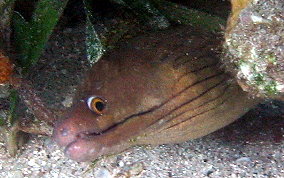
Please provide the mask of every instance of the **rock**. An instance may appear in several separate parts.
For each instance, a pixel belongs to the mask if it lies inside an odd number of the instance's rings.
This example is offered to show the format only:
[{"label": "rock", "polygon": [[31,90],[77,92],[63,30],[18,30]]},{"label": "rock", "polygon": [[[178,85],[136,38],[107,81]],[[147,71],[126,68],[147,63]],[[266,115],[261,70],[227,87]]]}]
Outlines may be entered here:
[{"label": "rock", "polygon": [[73,103],[73,97],[71,96],[66,96],[64,100],[63,102],[62,100],[62,105],[65,107],[71,107]]},{"label": "rock", "polygon": [[9,90],[8,85],[0,85],[0,98],[7,98],[8,97],[10,93]]},{"label": "rock", "polygon": [[111,174],[108,169],[104,168],[102,168],[98,169],[95,173],[95,177],[98,178],[111,178],[112,177]]},{"label": "rock", "polygon": [[8,176],[8,178],[24,178],[24,177],[23,173],[19,170],[15,170],[17,171],[11,171]]},{"label": "rock", "polygon": [[206,176],[210,176],[210,174],[212,174],[215,170],[215,169],[212,165],[210,166],[204,171],[204,175]]},{"label": "rock", "polygon": [[237,163],[242,163],[240,164],[244,163],[247,163],[251,162],[251,159],[248,157],[241,157],[236,160]]},{"label": "rock", "polygon": [[283,33],[284,21],[283,15],[284,11],[283,7],[284,5],[284,0],[260,0],[256,1],[244,0],[232,0],[232,13],[228,21],[228,24],[225,35],[224,52],[225,55],[223,61],[228,71],[234,75],[242,89],[253,96],[284,100],[284,67],[283,65],[284,59],[283,53],[284,45]]},{"label": "rock", "polygon": [[130,166],[130,168],[129,172],[131,176],[138,175],[144,170],[143,165],[142,163],[135,163],[137,164],[132,164],[134,165]]}]

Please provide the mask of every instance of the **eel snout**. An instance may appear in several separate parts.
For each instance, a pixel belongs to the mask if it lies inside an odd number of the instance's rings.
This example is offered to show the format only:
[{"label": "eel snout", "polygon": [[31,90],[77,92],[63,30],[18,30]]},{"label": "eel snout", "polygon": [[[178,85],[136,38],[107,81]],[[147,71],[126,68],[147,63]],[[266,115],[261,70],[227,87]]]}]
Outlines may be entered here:
[{"label": "eel snout", "polygon": [[[67,115],[65,119],[58,121],[55,125],[53,133],[53,138],[56,143],[61,147],[65,148],[65,154],[72,159],[78,161],[86,161],[96,159],[99,154],[101,148],[101,144],[96,140],[103,135],[103,131],[99,128],[97,123],[96,118],[90,118],[87,111],[81,102],[81,105],[79,104]],[[82,113],[86,113],[83,116]],[[92,156],[89,155],[92,154]]]},{"label": "eel snout", "polygon": [[113,153],[122,151],[128,147],[129,147],[129,144],[121,143],[121,138],[119,136],[123,137],[121,133],[126,131],[125,130],[124,126],[120,126],[109,128],[103,130],[98,128],[98,125],[95,118],[84,117],[84,119],[78,115],[71,113],[71,117],[67,117],[67,118],[63,120],[58,122],[55,126],[53,133],[53,139],[59,146],[64,148],[64,152],[69,158],[79,162],[86,161],[91,161],[96,159],[100,156]]},{"label": "eel snout", "polygon": [[115,136],[116,128],[105,131],[106,132],[97,133],[94,131],[86,130],[82,130],[78,129],[78,125],[74,124],[74,122],[71,122],[67,119],[68,122],[63,121],[63,122],[57,124],[54,130],[53,137],[59,146],[64,147],[64,152],[66,156],[73,160],[80,162],[85,161],[91,161],[96,159],[100,156],[113,153],[122,151],[130,146],[125,144],[120,143],[119,139],[114,138]]},{"label": "eel snout", "polygon": [[[78,127],[79,125],[78,124],[74,124],[74,122],[69,122],[69,118],[65,120],[60,122],[56,124],[53,134],[53,138],[56,143],[60,146],[64,148],[64,153],[70,158],[76,161],[88,161],[92,160],[96,158],[100,155],[100,151],[102,147],[99,141],[100,139],[99,140],[100,135],[95,133],[96,132],[87,131],[86,129],[82,130]],[[76,118],[71,118],[72,120],[76,120]],[[98,141],[95,140],[97,139]]]}]

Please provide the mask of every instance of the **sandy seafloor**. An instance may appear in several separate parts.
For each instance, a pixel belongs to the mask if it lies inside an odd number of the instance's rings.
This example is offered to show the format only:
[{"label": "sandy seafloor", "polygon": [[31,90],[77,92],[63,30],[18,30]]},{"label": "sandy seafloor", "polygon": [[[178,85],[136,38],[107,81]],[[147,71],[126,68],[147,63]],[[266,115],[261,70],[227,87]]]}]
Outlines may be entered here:
[{"label": "sandy seafloor", "polygon": [[[279,102],[274,102],[273,104],[263,105],[233,124],[212,134],[199,139],[179,144],[175,144],[156,146],[139,146],[129,149],[122,153],[102,158],[96,164],[88,163],[77,163],[65,157],[60,149],[49,137],[39,136],[33,135],[27,144],[25,144],[22,151],[14,158],[8,156],[4,144],[1,144],[0,153],[0,177],[9,177],[13,178],[30,177],[71,177],[99,177],[103,178],[112,177],[284,177],[284,158],[283,123],[284,104]],[[82,79],[82,75],[88,67],[85,54],[84,41],[84,27],[80,26],[75,28],[58,28],[51,38],[48,44],[45,52],[30,78],[34,81],[34,86],[39,92],[40,96],[46,101],[50,109],[67,109],[64,107],[69,105],[77,84]]]}]

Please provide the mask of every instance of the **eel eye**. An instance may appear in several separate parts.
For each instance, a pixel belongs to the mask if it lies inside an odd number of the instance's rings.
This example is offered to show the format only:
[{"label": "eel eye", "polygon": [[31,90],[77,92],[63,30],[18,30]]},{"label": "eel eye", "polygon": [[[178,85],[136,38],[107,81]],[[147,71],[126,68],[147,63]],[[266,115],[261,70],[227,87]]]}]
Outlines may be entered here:
[{"label": "eel eye", "polygon": [[106,101],[100,98],[101,97],[94,96],[92,96],[87,99],[87,104],[90,110],[94,111],[97,114],[102,115],[104,110],[106,106]]}]

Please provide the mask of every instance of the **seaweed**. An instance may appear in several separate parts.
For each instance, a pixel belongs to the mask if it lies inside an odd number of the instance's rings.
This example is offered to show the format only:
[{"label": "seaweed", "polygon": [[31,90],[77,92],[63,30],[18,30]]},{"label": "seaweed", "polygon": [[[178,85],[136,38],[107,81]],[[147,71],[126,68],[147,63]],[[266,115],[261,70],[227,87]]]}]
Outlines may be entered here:
[{"label": "seaweed", "polygon": [[15,12],[13,16],[13,24],[15,36],[15,46],[20,56],[18,60],[19,63],[23,69],[24,73],[27,73],[31,67],[35,64],[43,51],[46,43],[48,39],[59,19],[63,11],[63,10],[67,3],[67,0],[63,0],[59,1],[55,0],[41,0],[37,2],[37,3],[31,19],[32,20],[28,21],[18,12]]}]

